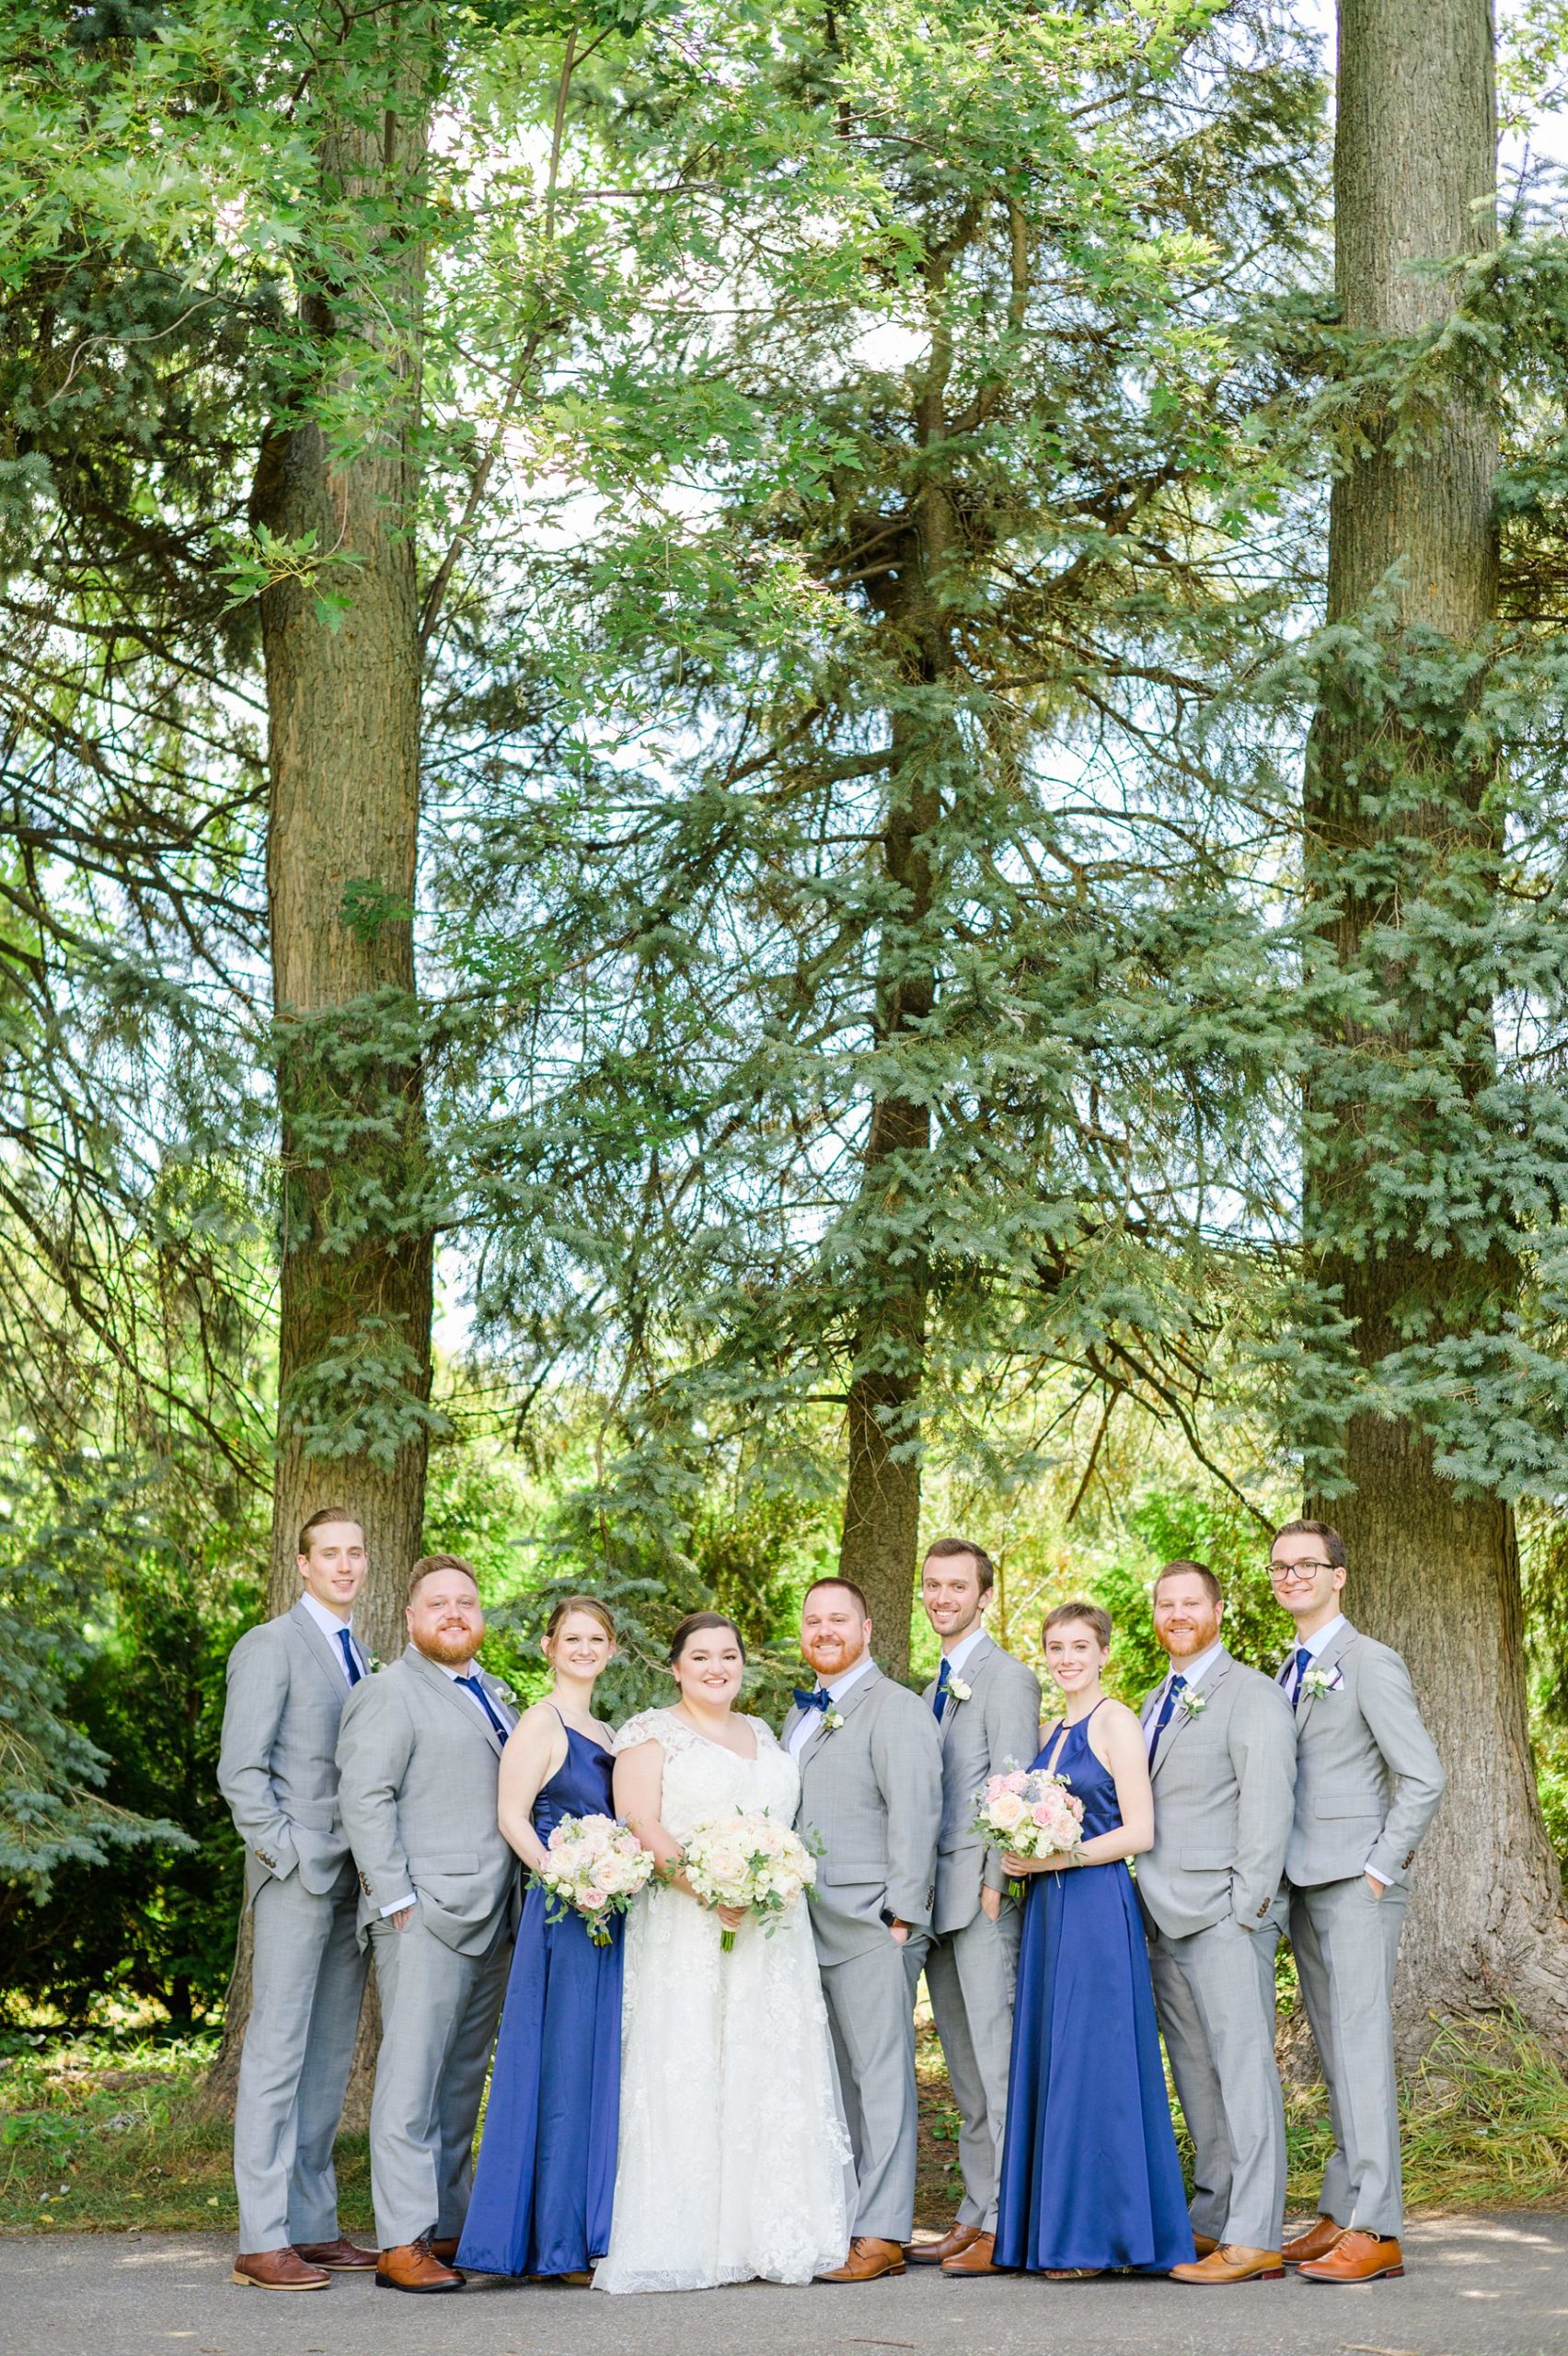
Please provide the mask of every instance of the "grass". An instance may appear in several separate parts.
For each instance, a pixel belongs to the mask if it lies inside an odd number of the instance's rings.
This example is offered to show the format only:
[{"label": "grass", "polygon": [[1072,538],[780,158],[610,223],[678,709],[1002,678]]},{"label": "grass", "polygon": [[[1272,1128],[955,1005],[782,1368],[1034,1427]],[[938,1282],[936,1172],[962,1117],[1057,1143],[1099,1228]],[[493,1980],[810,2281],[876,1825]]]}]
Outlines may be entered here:
[{"label": "grass", "polygon": [[[200,2115],[194,2093],[217,2040],[201,2037],[177,2040],[96,2034],[66,2040],[26,2039],[0,2057],[0,2231],[237,2230],[228,2124]],[[346,2228],[369,2230],[371,2219],[367,2140],[360,2135],[340,2137],[338,2147],[340,2192]]]},{"label": "grass", "polygon": [[[215,2046],[213,2038],[160,2039],[142,2034],[99,2034],[69,2039],[12,2038],[0,2052],[0,2232],[236,2230],[227,2123],[201,2116],[194,2093]],[[1506,2015],[1444,2029],[1405,2094],[1404,2146],[1407,2199],[1412,2212],[1568,2205],[1568,2074],[1519,2025]],[[957,2120],[924,2005],[917,2052],[922,2102],[917,2223],[945,2226],[959,2200]],[[1289,2096],[1290,2208],[1298,2214],[1313,2206],[1330,2142],[1320,2087]],[[371,2221],[366,2138],[346,2134],[338,2143],[339,2185],[346,2230],[367,2235]]]},{"label": "grass", "polygon": [[[1405,2200],[1412,2214],[1518,2207],[1568,2209],[1568,2075],[1562,2065],[1513,2017],[1502,2015],[1442,2029],[1401,2097]],[[961,2187],[956,2139],[958,2121],[941,2067],[940,2050],[923,2006],[917,2050],[921,2098],[921,2148],[916,2223],[923,2226],[945,2225],[956,2213]],[[1288,2209],[1295,2215],[1313,2211],[1332,2142],[1324,2089],[1316,2085],[1287,2095]],[[1191,2181],[1191,2153],[1177,2112],[1179,2147]]]}]

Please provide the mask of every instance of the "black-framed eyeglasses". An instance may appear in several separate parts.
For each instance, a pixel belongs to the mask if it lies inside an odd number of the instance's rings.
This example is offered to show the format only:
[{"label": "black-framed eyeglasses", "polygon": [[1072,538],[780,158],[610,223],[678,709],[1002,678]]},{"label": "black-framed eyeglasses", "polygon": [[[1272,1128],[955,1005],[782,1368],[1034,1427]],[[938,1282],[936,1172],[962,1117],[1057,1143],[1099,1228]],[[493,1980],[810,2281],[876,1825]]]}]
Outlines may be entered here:
[{"label": "black-framed eyeglasses", "polygon": [[1298,1578],[1307,1577],[1316,1573],[1333,1569],[1337,1566],[1324,1560],[1308,1560],[1290,1565],[1277,1565],[1271,1562],[1268,1567],[1268,1575],[1272,1583],[1277,1586],[1287,1585]]}]

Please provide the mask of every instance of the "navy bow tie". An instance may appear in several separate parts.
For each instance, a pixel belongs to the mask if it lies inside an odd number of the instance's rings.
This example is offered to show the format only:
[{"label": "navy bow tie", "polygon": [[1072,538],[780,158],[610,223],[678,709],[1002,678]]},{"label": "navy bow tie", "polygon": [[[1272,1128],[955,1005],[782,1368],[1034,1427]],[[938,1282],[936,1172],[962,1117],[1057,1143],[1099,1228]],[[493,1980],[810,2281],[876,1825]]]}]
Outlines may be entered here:
[{"label": "navy bow tie", "polygon": [[820,1710],[825,1715],[830,1703],[830,1696],[826,1687],[807,1691],[796,1688],[794,1692],[794,1699],[798,1707],[803,1711]]}]

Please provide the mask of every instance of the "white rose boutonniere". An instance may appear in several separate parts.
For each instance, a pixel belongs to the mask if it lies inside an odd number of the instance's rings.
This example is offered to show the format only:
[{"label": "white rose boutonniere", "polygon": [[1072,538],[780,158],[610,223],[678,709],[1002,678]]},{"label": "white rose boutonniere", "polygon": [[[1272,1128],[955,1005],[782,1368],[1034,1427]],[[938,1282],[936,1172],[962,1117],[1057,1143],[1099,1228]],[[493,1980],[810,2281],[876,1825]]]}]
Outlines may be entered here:
[{"label": "white rose boutonniere", "polygon": [[951,1679],[947,1689],[948,1696],[951,1701],[957,1703],[967,1703],[972,1697],[972,1689],[969,1684],[957,1677]]},{"label": "white rose boutonniere", "polygon": [[1189,1718],[1196,1718],[1206,1707],[1207,1696],[1200,1691],[1186,1690],[1179,1698],[1179,1706],[1183,1715]]},{"label": "white rose boutonniere", "polygon": [[841,1714],[836,1709],[830,1709],[824,1715],[823,1728],[824,1735],[829,1735],[840,1729],[845,1722]]},{"label": "white rose boutonniere", "polygon": [[1307,1670],[1302,1680],[1303,1693],[1316,1699],[1337,1689],[1343,1681],[1338,1670],[1314,1666]]}]

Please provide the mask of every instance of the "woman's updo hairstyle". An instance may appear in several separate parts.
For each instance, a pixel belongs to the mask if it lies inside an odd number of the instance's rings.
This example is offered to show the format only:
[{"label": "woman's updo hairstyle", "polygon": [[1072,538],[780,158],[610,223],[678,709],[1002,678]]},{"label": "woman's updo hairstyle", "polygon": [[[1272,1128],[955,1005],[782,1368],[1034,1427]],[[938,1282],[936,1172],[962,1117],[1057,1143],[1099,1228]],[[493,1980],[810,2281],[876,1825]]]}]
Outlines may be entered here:
[{"label": "woman's updo hairstyle", "polygon": [[744,1640],[735,1623],[725,1615],[712,1611],[697,1611],[686,1615],[677,1625],[671,1640],[668,1659],[672,1669],[677,1664],[688,1642],[698,1634],[710,1630],[727,1630],[733,1635],[743,1660],[747,1657]]},{"label": "woman's updo hairstyle", "polygon": [[585,1613],[596,1621],[613,1645],[617,1642],[617,1631],[613,1616],[606,1606],[597,1600],[584,1595],[571,1595],[558,1601],[550,1611],[545,1633],[545,1642],[553,1642],[567,1618],[574,1612]]}]

